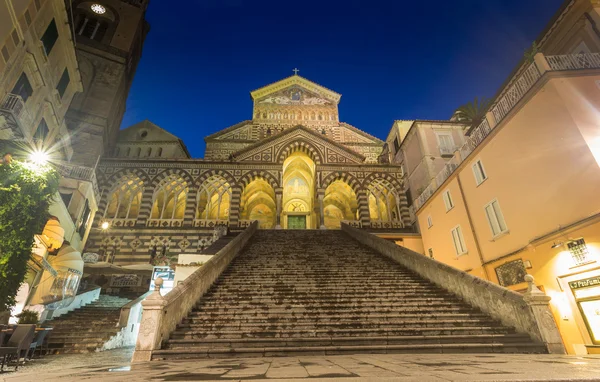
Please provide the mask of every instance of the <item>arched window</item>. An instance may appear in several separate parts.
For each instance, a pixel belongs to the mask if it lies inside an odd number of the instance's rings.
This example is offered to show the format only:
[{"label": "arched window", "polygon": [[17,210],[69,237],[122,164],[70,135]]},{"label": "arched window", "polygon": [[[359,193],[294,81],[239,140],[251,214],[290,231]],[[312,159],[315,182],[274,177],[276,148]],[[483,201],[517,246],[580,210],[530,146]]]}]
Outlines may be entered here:
[{"label": "arched window", "polygon": [[162,181],[161,182],[154,193],[153,200],[153,204],[151,214],[151,219],[184,219],[184,214],[188,191],[188,187],[187,182],[175,175],[171,175]]},{"label": "arched window", "polygon": [[397,193],[389,182],[383,179],[379,178],[369,184],[367,189],[370,215],[371,220],[378,221],[398,221],[398,216],[400,216],[399,205],[399,198]]},{"label": "arched window", "polygon": [[157,150],[156,155],[157,157],[161,157],[162,155],[162,151],[163,151],[162,147],[159,147]]},{"label": "arched window", "polygon": [[136,149],[135,156],[136,157],[141,157],[141,147],[139,147]]},{"label": "arched window", "polygon": [[117,157],[118,157],[120,153],[120,149],[118,146],[115,150],[114,156]]},{"label": "arched window", "polygon": [[129,157],[131,152],[131,148],[129,147],[127,147],[126,154],[126,155],[124,156]]},{"label": "arched window", "polygon": [[212,176],[203,183],[198,193],[197,200],[197,208],[196,219],[219,220],[227,220],[229,216],[229,211],[232,192],[230,184],[223,178],[219,176]]},{"label": "arched window", "polygon": [[148,147],[146,151],[146,156],[149,157],[151,156],[152,148],[150,147]]},{"label": "arched window", "polygon": [[105,219],[136,219],[138,216],[142,197],[143,187],[143,182],[137,177],[132,174],[121,179],[118,184],[114,186],[104,216]]}]

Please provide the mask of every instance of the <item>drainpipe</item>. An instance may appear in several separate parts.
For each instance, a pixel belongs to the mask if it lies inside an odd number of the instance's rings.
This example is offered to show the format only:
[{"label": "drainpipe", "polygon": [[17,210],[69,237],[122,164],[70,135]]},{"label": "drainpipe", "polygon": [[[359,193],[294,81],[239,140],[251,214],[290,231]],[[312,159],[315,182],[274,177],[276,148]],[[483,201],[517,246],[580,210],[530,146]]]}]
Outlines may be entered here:
[{"label": "drainpipe", "polygon": [[487,281],[491,281],[489,276],[488,271],[483,258],[482,253],[476,233],[474,227],[469,209],[467,205],[465,196],[459,174],[458,173],[456,177],[458,184],[459,188],[467,216],[470,227],[475,243],[478,254],[480,261],[482,267]]}]

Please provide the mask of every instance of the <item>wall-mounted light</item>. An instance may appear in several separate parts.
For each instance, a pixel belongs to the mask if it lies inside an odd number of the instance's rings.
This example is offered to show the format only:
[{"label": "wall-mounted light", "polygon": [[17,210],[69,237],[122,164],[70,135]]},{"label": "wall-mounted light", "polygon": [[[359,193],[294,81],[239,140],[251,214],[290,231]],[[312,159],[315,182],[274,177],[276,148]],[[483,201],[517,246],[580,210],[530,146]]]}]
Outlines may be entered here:
[{"label": "wall-mounted light", "polygon": [[106,12],[106,8],[103,6],[99,4],[92,4],[91,7],[90,7],[93,12],[97,14],[103,14]]},{"label": "wall-mounted light", "polygon": [[580,265],[588,262],[588,257],[589,253],[585,242],[583,238],[579,238],[581,239],[573,240],[567,243],[567,247],[576,265]]},{"label": "wall-mounted light", "polygon": [[552,246],[551,245],[551,249],[555,249],[560,247],[565,243],[561,242],[554,242]]}]

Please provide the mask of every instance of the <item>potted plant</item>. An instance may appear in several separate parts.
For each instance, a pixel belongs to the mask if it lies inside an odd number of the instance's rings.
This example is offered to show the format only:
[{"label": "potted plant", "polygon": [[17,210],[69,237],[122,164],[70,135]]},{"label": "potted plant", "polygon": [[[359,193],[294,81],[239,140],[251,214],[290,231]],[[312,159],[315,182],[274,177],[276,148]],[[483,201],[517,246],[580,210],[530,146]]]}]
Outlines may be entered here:
[{"label": "potted plant", "polygon": [[20,320],[18,320],[18,324],[37,324],[39,320],[39,316],[37,312],[32,310],[27,310],[25,309],[20,313],[15,316]]}]

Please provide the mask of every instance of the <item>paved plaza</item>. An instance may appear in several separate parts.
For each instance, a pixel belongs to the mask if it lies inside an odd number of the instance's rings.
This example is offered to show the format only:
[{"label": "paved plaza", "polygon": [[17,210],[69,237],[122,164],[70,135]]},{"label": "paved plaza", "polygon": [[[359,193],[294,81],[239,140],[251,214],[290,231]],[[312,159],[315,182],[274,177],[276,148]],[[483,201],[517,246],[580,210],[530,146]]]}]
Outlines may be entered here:
[{"label": "paved plaza", "polygon": [[49,356],[30,362],[16,372],[11,371],[0,374],[0,380],[10,382],[39,381],[80,381],[87,380],[110,381],[215,381],[260,380],[281,381],[298,379],[352,381],[492,381],[600,380],[600,356],[519,355],[469,354],[430,355],[420,354],[398,354],[392,355],[378,354],[265,358],[216,359],[181,361],[156,361],[130,365],[129,360],[133,349],[121,349],[101,353]]}]

